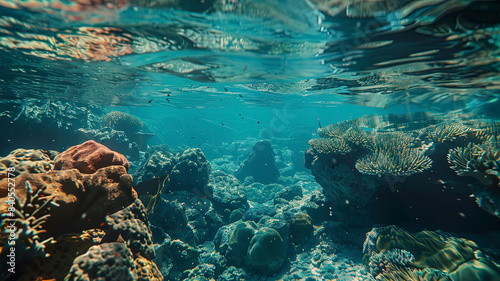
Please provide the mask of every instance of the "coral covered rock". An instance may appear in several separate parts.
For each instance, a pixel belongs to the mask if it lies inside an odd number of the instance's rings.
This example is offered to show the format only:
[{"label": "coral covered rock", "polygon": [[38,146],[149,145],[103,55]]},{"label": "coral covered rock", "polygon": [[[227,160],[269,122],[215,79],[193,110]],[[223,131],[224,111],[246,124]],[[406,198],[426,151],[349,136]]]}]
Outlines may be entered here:
[{"label": "coral covered rock", "polygon": [[271,228],[264,227],[257,231],[251,240],[248,248],[247,257],[253,267],[265,273],[271,273],[277,271],[282,265],[286,256],[286,246],[282,238],[278,232]]},{"label": "coral covered rock", "polygon": [[381,184],[379,178],[362,174],[343,163],[332,165],[338,158],[329,154],[319,154],[312,149],[306,151],[306,161],[312,161],[306,162],[316,180],[323,188],[323,193],[328,201],[332,203],[331,216],[342,222],[352,225],[360,225],[371,224],[374,218],[371,209],[375,196],[380,189]]},{"label": "coral covered rock", "polygon": [[110,229],[108,230],[106,236],[102,239],[105,241],[111,237],[117,237],[120,235],[127,243],[128,247],[136,257],[140,254],[144,258],[151,260],[155,258],[155,252],[153,246],[151,231],[148,226],[148,221],[146,211],[144,206],[140,200],[136,199],[133,204],[117,212],[106,217],[106,222]]},{"label": "coral covered rock", "polygon": [[489,213],[500,218],[500,137],[492,137],[489,141],[482,144],[469,143],[467,147],[460,147],[450,150],[447,157],[452,169],[460,176],[465,176],[472,177],[478,180],[478,184],[471,184],[472,191],[477,200],[478,205]]},{"label": "coral covered rock", "polygon": [[242,181],[248,176],[252,176],[255,181],[260,182],[266,184],[276,182],[280,176],[280,173],[275,160],[275,154],[273,150],[272,146],[269,140],[263,140],[258,142],[254,145],[251,153],[248,157],[242,164],[234,173],[235,177]]},{"label": "coral covered rock", "polygon": [[134,180],[135,184],[163,176],[170,173],[177,162],[177,159],[168,146],[156,146],[151,148],[147,151],[145,155],[145,159],[138,171],[134,175]]},{"label": "coral covered rock", "polygon": [[208,187],[208,183],[210,171],[210,165],[202,151],[198,148],[194,149],[188,149],[183,152],[178,157],[176,165],[173,168],[170,175],[167,192],[172,191],[184,190],[189,191],[201,197],[212,197],[212,190]]},{"label": "coral covered rock", "polygon": [[213,192],[213,196],[212,200],[216,209],[220,211],[227,209],[231,210],[240,209],[244,210],[248,208],[247,195],[244,188],[234,176],[228,175],[221,171],[214,171],[211,175],[209,184],[212,188]]},{"label": "coral covered rock", "polygon": [[132,253],[123,243],[114,242],[93,246],[84,254],[76,258],[65,280],[112,280],[118,278],[121,280],[137,280],[137,271]]},{"label": "coral covered rock", "polygon": [[[35,174],[23,173],[16,177],[16,193],[22,202],[27,197],[26,182],[30,183],[34,191],[44,187],[43,196],[54,197],[53,201],[60,205],[57,212],[52,213],[45,226],[48,234],[57,235],[67,232],[78,232],[86,229],[99,228],[104,221],[105,216],[116,212],[130,205],[138,198],[132,187],[132,179],[123,166],[110,166],[100,169],[95,174],[85,175],[74,169]],[[7,197],[8,178],[0,180],[0,197]]]},{"label": "coral covered rock", "polygon": [[483,255],[474,242],[444,234],[428,231],[411,234],[396,226],[388,226],[386,227],[377,227],[367,234],[367,238],[363,246],[363,251],[371,273],[376,279],[391,280],[419,280],[425,276],[429,276],[433,278],[445,278],[440,280],[452,280],[456,281],[477,280],[500,280],[500,269]]},{"label": "coral covered rock", "polygon": [[294,239],[301,239],[305,238],[310,235],[313,231],[313,228],[312,219],[309,215],[302,213],[300,213],[295,215],[290,226],[290,233]]},{"label": "coral covered rock", "polygon": [[[49,171],[53,169],[54,158],[57,156],[58,152],[52,151],[47,151],[31,149],[28,150],[24,149],[16,149],[9,154],[5,157],[0,159],[0,179],[3,178],[8,177],[7,173],[11,173],[14,176],[16,176],[23,172],[36,173],[44,173]],[[10,171],[7,170],[10,168]]]},{"label": "coral covered rock", "polygon": [[114,130],[110,128],[106,127],[107,128],[95,129],[79,129],[76,135],[81,135],[80,140],[82,142],[89,140],[93,140],[107,147],[112,150],[127,156],[127,159],[133,160],[139,160],[139,148],[138,144],[130,140],[128,136],[123,132]]},{"label": "coral covered rock", "polygon": [[144,127],[144,123],[134,116],[127,113],[122,112],[118,111],[113,111],[101,117],[101,123],[103,127],[108,127],[113,129],[117,131],[123,131],[129,136],[140,131]]},{"label": "coral covered rock", "polygon": [[120,165],[128,169],[130,165],[126,158],[122,154],[112,151],[105,146],[94,141],[90,140],[80,145],[77,145],[72,147],[58,155],[54,161],[54,170],[61,170],[78,169],[81,173],[92,174],[101,168],[114,165]]}]

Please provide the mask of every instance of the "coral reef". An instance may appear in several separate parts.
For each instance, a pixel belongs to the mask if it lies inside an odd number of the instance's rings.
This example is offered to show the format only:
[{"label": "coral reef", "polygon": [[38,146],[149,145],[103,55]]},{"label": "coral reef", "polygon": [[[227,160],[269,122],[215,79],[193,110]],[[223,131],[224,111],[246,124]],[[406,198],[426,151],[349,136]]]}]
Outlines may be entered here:
[{"label": "coral reef", "polygon": [[210,170],[210,164],[205,157],[201,149],[198,148],[194,149],[188,149],[184,151],[179,155],[177,155],[177,161],[171,172],[166,192],[182,190],[186,190],[202,197],[206,196],[209,197],[213,197],[213,192],[208,185]]},{"label": "coral reef", "polygon": [[130,165],[127,159],[123,155],[113,151],[108,148],[107,147],[92,140],[89,140],[80,145],[74,146],[59,154],[54,161],[54,170],[61,170],[78,169],[81,173],[88,174],[92,174],[101,168],[114,165],[120,165],[128,169]]},{"label": "coral reef", "polygon": [[[479,205],[493,215],[498,216],[500,197],[499,189],[483,188],[478,184],[468,186],[468,181],[460,180],[446,168],[446,154],[448,154],[448,161],[457,175],[474,177],[484,185],[492,187],[498,184],[499,180],[497,149],[493,143],[497,142],[498,126],[494,123],[479,122],[471,120],[465,122],[433,119],[428,122],[421,122],[415,126],[407,122],[401,127],[385,123],[392,118],[371,116],[344,121],[318,129],[319,138],[310,140],[311,149],[305,152],[305,167],[311,170],[316,180],[322,187],[327,200],[332,203],[333,218],[352,225],[351,217],[357,218],[356,224],[370,223],[371,209],[384,210],[382,204],[394,196],[387,192],[387,186],[392,193],[403,191],[409,195],[401,194],[407,197],[417,193],[416,189],[420,184],[431,190],[430,186],[445,182],[453,183],[455,189],[447,191],[458,197],[472,188]],[[463,208],[469,208],[469,202],[462,202]],[[374,130],[365,130],[366,126]],[[428,196],[437,196],[431,192]],[[356,185],[360,189],[352,189]],[[358,218],[366,218],[364,222]],[[388,210],[382,216],[387,216]]]},{"label": "coral reef", "polygon": [[461,140],[459,138],[464,138],[475,129],[471,127],[458,122],[445,122],[440,124],[430,126],[422,130],[424,137],[436,143],[452,142]]},{"label": "coral reef", "polygon": [[219,170],[213,172],[210,176],[210,181],[209,185],[213,191],[213,196],[212,201],[215,207],[219,212],[223,212],[225,209],[229,209],[231,211],[237,209],[244,210],[248,209],[247,194],[244,188],[234,176],[227,174]]},{"label": "coral reef", "polygon": [[7,177],[7,175],[9,168],[13,171],[10,173],[16,176],[23,172],[34,173],[44,173],[52,170],[54,162],[54,158],[59,154],[55,151],[47,151],[31,149],[28,150],[24,149],[16,149],[9,154],[5,157],[0,159],[0,179]]},{"label": "coral reef", "polygon": [[279,233],[275,229],[264,227],[258,230],[251,240],[248,248],[247,257],[251,265],[257,269],[265,273],[271,273],[277,271],[282,265],[286,256],[286,245]]},{"label": "coral reef", "polygon": [[338,159],[324,154],[319,154],[312,149],[306,151],[306,163],[318,183],[322,186],[324,195],[331,204],[330,215],[335,219],[350,225],[367,225],[372,223],[373,219],[373,212],[371,212],[371,206],[373,205],[375,196],[380,190],[382,185],[380,178],[362,174],[343,163],[339,163],[332,165]]},{"label": "coral reef", "polygon": [[134,173],[134,182],[135,184],[139,183],[156,178],[158,178],[164,175],[169,174],[177,162],[178,161],[168,145],[160,145],[151,147],[147,150],[144,157],[144,161],[141,163],[141,167]]},{"label": "coral reef", "polygon": [[372,152],[358,158],[355,165],[356,169],[365,174],[383,176],[381,175],[403,176],[407,176],[427,170],[432,166],[432,160],[428,156],[424,155],[422,150],[414,145],[416,141],[409,135],[405,135],[400,133],[384,134],[378,134],[374,136],[374,144],[375,148]]},{"label": "coral reef", "polygon": [[118,111],[112,111],[101,117],[101,123],[102,127],[108,127],[113,129],[117,131],[124,131],[129,137],[133,134],[141,131],[144,125],[144,123],[134,116],[127,113],[122,112]]},{"label": "coral reef", "polygon": [[342,138],[332,138],[334,139],[326,138],[319,138],[317,139],[312,139],[307,143],[314,149],[320,153],[327,154],[333,153],[334,154],[339,154],[344,155],[352,152],[351,148],[346,141]]},{"label": "coral reef", "polygon": [[137,272],[132,253],[123,243],[113,242],[115,243],[108,243],[92,246],[85,255],[78,256],[74,261],[72,266],[65,280],[110,280],[116,278],[120,278],[120,280],[138,280],[137,276]]},{"label": "coral reef", "polygon": [[44,101],[32,99],[23,99],[21,104],[4,103],[0,108],[0,126],[3,130],[2,138],[0,140],[0,155],[6,155],[11,151],[18,148],[30,148],[35,147],[47,150],[59,150],[63,147],[68,147],[80,142],[77,132],[80,128],[91,129],[95,129],[99,127],[99,120],[98,115],[102,113],[98,106],[87,105],[86,107],[82,107],[70,102],[52,101]]},{"label": "coral reef", "polygon": [[[15,268],[16,264],[20,264],[33,262],[38,257],[48,257],[49,255],[46,251],[46,245],[51,242],[52,238],[42,240],[40,235],[45,232],[42,226],[50,215],[49,212],[52,206],[59,206],[53,202],[53,198],[44,198],[43,194],[44,188],[39,188],[35,193],[32,189],[28,181],[26,184],[26,195],[23,204],[14,192],[9,193],[9,198],[14,200],[7,200],[8,212],[4,212],[0,213],[1,222],[0,225],[0,243],[2,246],[2,250],[0,254],[0,259],[1,263],[0,268],[4,274],[11,275],[13,272],[7,270],[7,267]],[[13,252],[14,262],[11,258]]]},{"label": "coral reef", "polygon": [[93,140],[107,147],[112,150],[122,154],[132,161],[139,160],[139,145],[131,140],[129,138],[125,133],[121,131],[117,131],[107,127],[99,129],[84,129],[82,128],[78,130],[77,134],[81,135],[80,138],[82,142],[88,140]]},{"label": "coral reef", "polygon": [[500,218],[500,137],[492,137],[490,140],[482,144],[477,144],[469,143],[467,147],[460,147],[450,150],[447,157],[452,169],[460,176],[465,176],[472,177],[478,180],[482,184],[476,184],[470,185],[477,202],[479,206],[491,214]]},{"label": "coral reef", "polygon": [[[16,193],[22,201],[26,196],[26,191],[22,186],[29,182],[35,190],[45,186],[44,196],[55,196],[54,201],[60,205],[57,212],[52,214],[48,219],[45,227],[48,232],[55,235],[60,235],[60,225],[65,225],[65,230],[69,232],[78,232],[86,229],[95,228],[99,228],[100,224],[104,222],[104,218],[106,214],[115,212],[133,203],[137,196],[132,187],[132,179],[123,166],[111,166],[102,168],[93,174],[87,175],[83,175],[76,169],[34,174],[24,173],[15,178],[17,186]],[[8,183],[8,179],[2,179],[0,182],[0,196],[6,196]]]},{"label": "coral reef", "polygon": [[290,232],[291,236],[295,239],[303,239],[307,237],[313,232],[313,228],[312,219],[308,214],[300,213],[295,215],[290,225]]},{"label": "coral reef", "polygon": [[364,258],[370,269],[370,273],[378,280],[419,280],[432,277],[438,280],[495,280],[500,278],[500,268],[486,258],[472,241],[430,231],[422,231],[412,235],[396,225],[386,227],[376,227],[368,233],[363,248]]},{"label": "coral reef", "polygon": [[[123,165],[115,165],[101,168],[92,174],[82,174],[77,169],[59,170],[45,172],[35,171],[31,173],[26,169],[15,177],[16,189],[11,193],[8,188],[10,177],[0,180],[0,196],[7,196],[14,199],[12,206],[5,210],[9,204],[2,205],[2,222],[0,226],[3,246],[8,247],[7,241],[3,239],[11,226],[15,226],[15,241],[16,263],[18,267],[16,278],[29,280],[53,279],[62,280],[93,280],[120,276],[125,280],[163,280],[161,273],[151,260],[155,257],[151,232],[149,228],[145,209],[132,187],[132,179]],[[2,260],[8,252],[2,250]],[[48,208],[57,205],[56,209]]]},{"label": "coral reef", "polygon": [[136,199],[130,206],[106,217],[106,225],[109,229],[107,231],[106,236],[103,237],[103,241],[116,239],[120,235],[127,243],[127,247],[131,250],[134,255],[139,255],[149,260],[155,259],[155,254],[153,246],[151,231],[148,226],[148,221],[145,208],[140,200]]},{"label": "coral reef", "polygon": [[265,184],[276,182],[280,176],[280,173],[275,160],[275,154],[272,147],[271,143],[267,140],[263,140],[258,142],[254,145],[251,153],[248,157],[234,173],[234,176],[240,180],[240,181],[244,181],[247,176],[252,176],[255,181]]}]

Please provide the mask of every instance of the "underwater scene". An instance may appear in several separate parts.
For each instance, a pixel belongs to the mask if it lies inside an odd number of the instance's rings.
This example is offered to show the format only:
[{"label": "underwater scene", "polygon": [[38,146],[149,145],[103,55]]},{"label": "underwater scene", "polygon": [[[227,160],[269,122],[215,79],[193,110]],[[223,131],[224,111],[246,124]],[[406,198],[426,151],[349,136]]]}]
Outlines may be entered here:
[{"label": "underwater scene", "polygon": [[500,1],[453,0],[0,0],[0,280],[100,280],[245,281],[279,280],[500,281]]}]

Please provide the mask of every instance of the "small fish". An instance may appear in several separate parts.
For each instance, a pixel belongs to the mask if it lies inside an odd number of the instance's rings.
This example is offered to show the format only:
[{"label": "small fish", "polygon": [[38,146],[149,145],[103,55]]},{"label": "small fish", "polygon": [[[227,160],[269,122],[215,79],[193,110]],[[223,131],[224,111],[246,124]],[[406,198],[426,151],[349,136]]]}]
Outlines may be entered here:
[{"label": "small fish", "polygon": [[243,71],[245,72],[247,68],[247,66],[246,64]]},{"label": "small fish", "polygon": [[319,128],[322,128],[320,121],[318,121]]},{"label": "small fish", "polygon": [[223,89],[227,92],[228,91],[227,88],[225,88]]},{"label": "small fish", "polygon": [[153,100],[149,100],[148,103],[151,103],[152,101]]},{"label": "small fish", "polygon": [[260,124],[260,121],[257,121],[257,124]]},{"label": "small fish", "polygon": [[224,126],[224,123],[221,123],[222,126]]},{"label": "small fish", "polygon": [[167,98],[168,103],[170,103],[170,100]]},{"label": "small fish", "polygon": [[170,94],[167,94],[168,97],[170,97]]},{"label": "small fish", "polygon": [[335,166],[333,163],[331,167],[332,169],[332,171],[335,167]]},{"label": "small fish", "polygon": [[386,104],[383,109],[385,110],[387,108],[387,104]]},{"label": "small fish", "polygon": [[244,97],[240,94],[239,95],[240,97]]}]

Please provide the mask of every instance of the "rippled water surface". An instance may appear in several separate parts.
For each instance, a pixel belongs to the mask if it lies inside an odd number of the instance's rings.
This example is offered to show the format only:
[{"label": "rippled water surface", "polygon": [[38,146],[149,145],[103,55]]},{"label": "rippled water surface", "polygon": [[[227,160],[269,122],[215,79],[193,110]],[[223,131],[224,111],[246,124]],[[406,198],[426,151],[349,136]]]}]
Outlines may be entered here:
[{"label": "rippled water surface", "polygon": [[[268,105],[276,100],[286,100],[298,107],[321,106],[338,106],[339,102],[387,109],[399,104],[410,104],[441,112],[466,109],[476,112],[477,108],[495,102],[498,91],[499,27],[498,4],[494,1],[320,1],[207,1],[203,4],[192,1],[133,1],[21,1],[4,1],[0,1],[0,46],[2,70],[1,96],[6,99],[32,97],[118,105],[145,105],[150,100],[163,106],[186,107],[221,107],[231,104],[231,99],[239,93],[244,93],[245,105]],[[165,102],[168,94],[175,96],[171,103]]]}]

